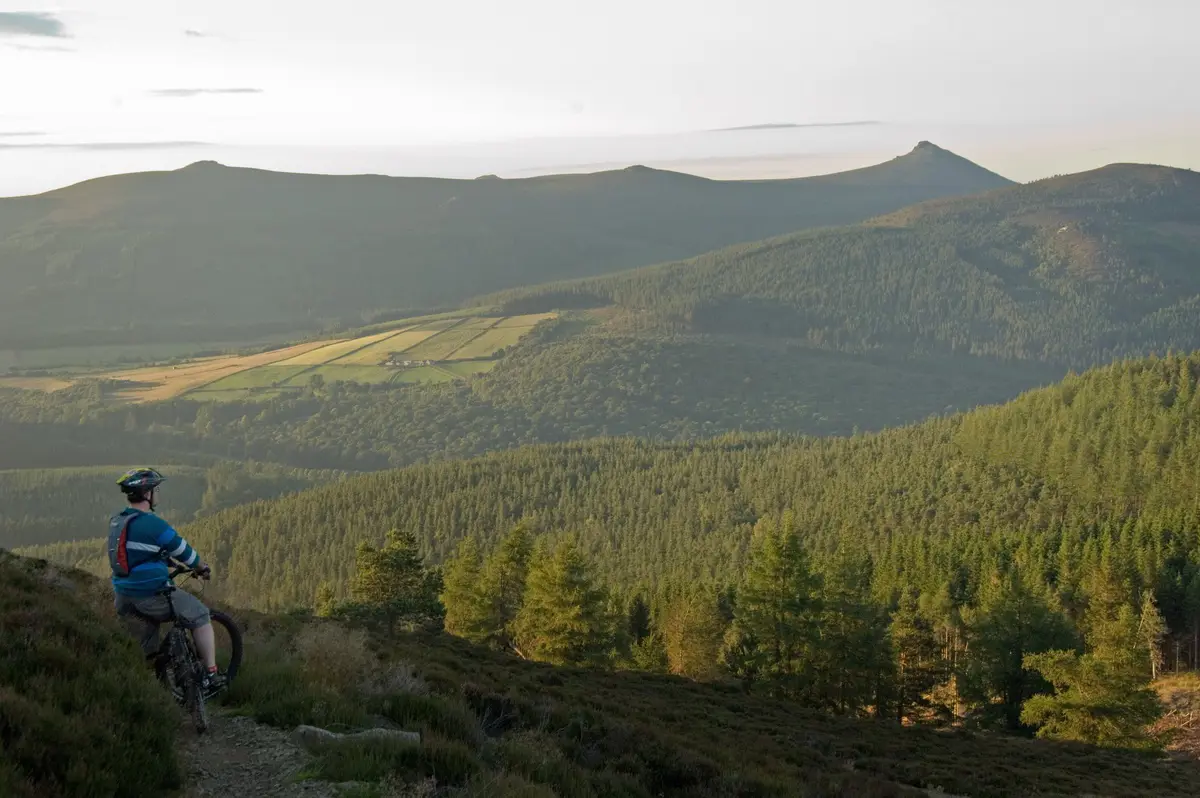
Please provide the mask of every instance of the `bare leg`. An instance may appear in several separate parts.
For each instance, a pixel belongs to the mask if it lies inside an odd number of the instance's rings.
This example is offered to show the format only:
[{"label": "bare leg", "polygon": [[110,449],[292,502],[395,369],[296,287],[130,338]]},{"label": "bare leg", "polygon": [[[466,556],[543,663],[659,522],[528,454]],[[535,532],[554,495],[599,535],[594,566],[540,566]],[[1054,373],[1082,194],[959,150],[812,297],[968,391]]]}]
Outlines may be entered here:
[{"label": "bare leg", "polygon": [[211,623],[191,631],[198,651],[209,671],[216,670],[216,653],[215,634]]}]

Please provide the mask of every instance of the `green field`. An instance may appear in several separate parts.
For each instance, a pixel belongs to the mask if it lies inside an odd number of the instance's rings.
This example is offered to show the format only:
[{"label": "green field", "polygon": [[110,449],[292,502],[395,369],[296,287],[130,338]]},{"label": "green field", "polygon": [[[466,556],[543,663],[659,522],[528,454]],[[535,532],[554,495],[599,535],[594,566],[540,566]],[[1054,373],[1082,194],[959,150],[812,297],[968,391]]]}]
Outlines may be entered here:
[{"label": "green field", "polygon": [[292,379],[286,386],[296,388],[305,386],[314,375],[318,375],[328,382],[340,381],[355,382],[367,384],[378,384],[390,382],[395,370],[378,366],[335,363],[314,367]]},{"label": "green field", "polygon": [[495,366],[497,361],[493,360],[477,360],[473,361],[465,360],[440,364],[440,368],[458,377],[466,377],[489,372]]},{"label": "green field", "polygon": [[502,348],[506,348],[517,343],[522,336],[528,332],[529,328],[523,327],[497,327],[483,331],[480,335],[469,342],[455,353],[458,359],[468,359],[489,357]]},{"label": "green field", "polygon": [[392,352],[401,351],[437,333],[430,331],[403,328],[395,333],[329,362],[341,365],[358,365],[377,366],[384,362]]},{"label": "green field", "polygon": [[406,384],[429,383],[448,382],[456,379],[455,375],[443,367],[429,366],[392,371],[392,384]]},{"label": "green field", "polygon": [[326,346],[311,350],[283,362],[277,365],[318,365],[327,363],[360,350],[378,341],[391,337],[396,332],[390,331],[369,336],[347,340],[336,341]]},{"label": "green field", "polygon": [[212,392],[238,391],[249,389],[261,389],[274,388],[283,385],[313,367],[305,365],[268,365],[236,373],[195,390],[191,394],[206,394]]}]

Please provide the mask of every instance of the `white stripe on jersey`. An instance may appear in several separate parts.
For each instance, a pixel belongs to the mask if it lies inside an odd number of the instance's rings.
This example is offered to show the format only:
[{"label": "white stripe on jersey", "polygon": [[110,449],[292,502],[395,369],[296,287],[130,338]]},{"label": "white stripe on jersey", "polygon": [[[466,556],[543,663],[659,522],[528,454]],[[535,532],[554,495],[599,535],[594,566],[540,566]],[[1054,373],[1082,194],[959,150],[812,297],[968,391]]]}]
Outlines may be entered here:
[{"label": "white stripe on jersey", "polygon": [[148,544],[131,541],[126,542],[126,548],[130,550],[158,553],[162,551],[161,547],[153,544]]}]

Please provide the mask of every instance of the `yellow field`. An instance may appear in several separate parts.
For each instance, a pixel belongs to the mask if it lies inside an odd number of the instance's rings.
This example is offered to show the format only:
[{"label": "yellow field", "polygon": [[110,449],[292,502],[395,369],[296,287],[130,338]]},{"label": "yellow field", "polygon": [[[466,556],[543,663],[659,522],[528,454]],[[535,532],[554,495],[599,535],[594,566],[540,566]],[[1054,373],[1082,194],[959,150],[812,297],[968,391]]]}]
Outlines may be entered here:
[{"label": "yellow field", "polygon": [[455,359],[471,359],[489,357],[499,349],[514,344],[527,332],[527,328],[514,327],[502,328],[498,326],[487,330],[465,345],[454,354]]},{"label": "yellow field", "polygon": [[404,351],[437,334],[437,330],[417,329],[407,329],[337,360],[336,365],[377,365],[385,361],[390,353]]},{"label": "yellow field", "polygon": [[287,348],[249,356],[221,357],[208,358],[177,366],[153,367],[90,375],[95,378],[134,382],[140,385],[117,392],[115,397],[133,402],[145,402],[170,399],[238,372],[276,363],[302,354],[322,346],[325,342],[310,342]]},{"label": "yellow field", "polygon": [[322,346],[290,359],[279,363],[278,365],[318,365],[326,363],[356,351],[360,348],[391,336],[393,332],[387,332],[361,338],[331,342],[322,342]]}]

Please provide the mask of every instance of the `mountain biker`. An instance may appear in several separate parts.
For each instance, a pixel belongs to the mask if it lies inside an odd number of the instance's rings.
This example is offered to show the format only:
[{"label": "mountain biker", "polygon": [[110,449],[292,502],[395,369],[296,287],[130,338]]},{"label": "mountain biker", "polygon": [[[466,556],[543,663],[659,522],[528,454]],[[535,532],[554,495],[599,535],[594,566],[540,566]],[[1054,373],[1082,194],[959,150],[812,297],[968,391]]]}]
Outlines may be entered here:
[{"label": "mountain biker", "polygon": [[125,473],[117,482],[130,505],[111,519],[109,524],[108,547],[117,614],[131,634],[140,641],[145,655],[152,656],[159,648],[159,624],[170,621],[170,608],[166,594],[172,591],[171,604],[181,625],[191,631],[198,653],[208,669],[203,690],[211,694],[223,686],[223,677],[217,669],[215,637],[208,609],[191,593],[175,589],[169,577],[168,561],[175,560],[201,578],[208,579],[211,575],[211,569],[169,523],[154,513],[159,486],[167,479],[153,468],[135,468]]}]

